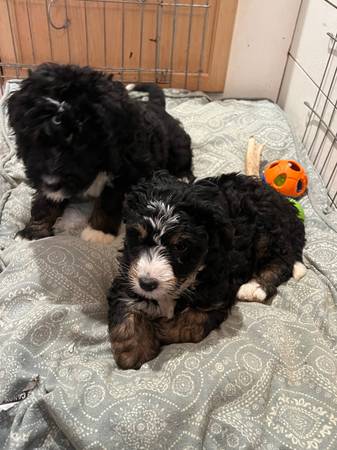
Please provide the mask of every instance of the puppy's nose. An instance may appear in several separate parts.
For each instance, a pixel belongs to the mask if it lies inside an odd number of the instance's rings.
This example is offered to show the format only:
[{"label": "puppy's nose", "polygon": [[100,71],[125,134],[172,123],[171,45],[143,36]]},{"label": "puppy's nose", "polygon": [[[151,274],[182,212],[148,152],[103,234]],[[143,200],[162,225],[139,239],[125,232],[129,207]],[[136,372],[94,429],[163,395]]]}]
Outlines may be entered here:
[{"label": "puppy's nose", "polygon": [[157,280],[153,278],[147,277],[143,277],[139,278],[139,284],[142,289],[146,291],[152,291],[156,289],[157,288],[159,284]]}]

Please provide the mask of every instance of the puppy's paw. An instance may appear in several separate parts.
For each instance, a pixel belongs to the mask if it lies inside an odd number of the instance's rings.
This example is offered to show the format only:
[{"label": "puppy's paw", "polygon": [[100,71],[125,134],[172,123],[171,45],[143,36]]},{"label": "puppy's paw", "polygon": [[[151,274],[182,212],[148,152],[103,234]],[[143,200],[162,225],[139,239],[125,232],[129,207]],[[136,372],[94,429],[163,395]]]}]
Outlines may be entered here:
[{"label": "puppy's paw", "polygon": [[245,301],[249,301],[262,302],[266,299],[267,295],[263,288],[261,286],[258,282],[252,279],[247,283],[243,284],[239,289],[237,293],[237,298],[240,300]]},{"label": "puppy's paw", "polygon": [[81,238],[86,241],[104,244],[111,244],[115,241],[116,237],[111,234],[105,233],[99,230],[93,229],[92,227],[88,226],[82,231],[81,236]]},{"label": "puppy's paw", "polygon": [[151,323],[143,314],[130,312],[123,317],[123,321],[113,326],[109,327],[109,333],[112,351],[117,365],[122,369],[139,369],[145,363],[155,358],[158,354],[160,350],[160,344],[154,333],[153,327]]},{"label": "puppy's paw", "polygon": [[307,269],[303,263],[299,261],[297,261],[294,265],[292,275],[295,280],[298,281],[306,274],[307,270]]},{"label": "puppy's paw", "polygon": [[35,222],[33,223],[28,225],[22,230],[18,232],[15,238],[17,240],[35,240],[53,236],[53,233],[51,229],[44,224]]},{"label": "puppy's paw", "polygon": [[22,236],[22,231],[20,231],[14,236],[14,240],[18,242],[26,242],[24,241],[28,242],[31,240],[26,238],[27,237]]},{"label": "puppy's paw", "polygon": [[159,346],[157,344],[150,348],[145,348],[140,344],[131,348],[124,347],[124,350],[118,348],[118,345],[113,348],[113,352],[116,363],[118,367],[124,370],[132,369],[137,370],[144,364],[149,361],[153,359],[158,355],[159,351]]}]

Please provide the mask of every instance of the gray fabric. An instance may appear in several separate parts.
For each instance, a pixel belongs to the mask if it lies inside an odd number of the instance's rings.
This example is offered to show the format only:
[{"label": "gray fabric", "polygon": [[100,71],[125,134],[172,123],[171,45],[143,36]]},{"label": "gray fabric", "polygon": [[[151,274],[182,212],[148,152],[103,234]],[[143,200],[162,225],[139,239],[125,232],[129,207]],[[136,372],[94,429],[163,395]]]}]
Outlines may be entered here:
[{"label": "gray fabric", "polygon": [[[164,348],[160,355],[137,371],[121,371],[117,369],[110,352],[107,334],[105,295],[114,273],[115,248],[85,243],[76,237],[63,235],[28,244],[14,241],[13,237],[29,216],[30,190],[21,182],[22,172],[14,156],[8,157],[2,167],[0,240],[3,271],[0,277],[0,403],[17,395],[34,376],[39,375],[40,383],[27,399],[8,411],[0,413],[0,449],[186,449],[337,449],[337,360],[336,356],[337,316],[336,299],[337,261],[336,212],[326,210],[326,193],[319,178],[308,161],[300,144],[293,135],[282,111],[272,103],[228,100],[211,102],[204,96],[169,91],[168,106],[171,113],[180,118],[193,139],[196,174],[201,176],[242,169],[248,137],[254,134],[258,141],[266,144],[264,159],[269,161],[281,157],[293,157],[307,165],[311,192],[301,201],[306,213],[307,244],[305,251],[308,273],[300,282],[290,281],[281,287],[271,305],[239,303],[227,321],[200,344],[174,345]],[[10,152],[7,130],[2,121],[2,155]]]}]

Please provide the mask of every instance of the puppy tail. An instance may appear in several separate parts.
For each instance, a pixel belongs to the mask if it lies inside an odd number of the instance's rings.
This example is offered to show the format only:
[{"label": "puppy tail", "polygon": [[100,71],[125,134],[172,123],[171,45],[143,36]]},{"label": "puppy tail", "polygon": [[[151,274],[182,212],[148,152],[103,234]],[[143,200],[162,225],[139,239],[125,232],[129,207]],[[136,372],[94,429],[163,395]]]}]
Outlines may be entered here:
[{"label": "puppy tail", "polygon": [[149,101],[159,105],[165,108],[166,104],[165,100],[165,96],[163,90],[157,85],[153,83],[141,83],[137,84],[130,84],[125,87],[129,91],[136,91],[148,93],[149,97]]}]

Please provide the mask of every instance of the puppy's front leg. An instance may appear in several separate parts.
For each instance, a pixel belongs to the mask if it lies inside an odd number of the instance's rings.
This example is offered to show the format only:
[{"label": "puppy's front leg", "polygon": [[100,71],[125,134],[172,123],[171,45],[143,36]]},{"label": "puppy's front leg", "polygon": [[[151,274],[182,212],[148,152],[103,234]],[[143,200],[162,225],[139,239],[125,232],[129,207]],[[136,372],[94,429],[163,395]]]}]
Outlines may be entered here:
[{"label": "puppy's front leg", "polygon": [[158,340],[156,339],[152,323],[148,319],[143,312],[133,310],[123,299],[115,301],[111,301],[111,295],[109,299],[110,304],[109,317],[109,336],[114,357],[117,364],[121,369],[139,369],[143,364],[157,356],[160,350],[160,345]]},{"label": "puppy's front leg", "polygon": [[115,238],[118,234],[122,219],[122,211],[125,191],[123,190],[106,186],[100,196],[95,200],[94,207],[91,217],[90,217],[88,226],[83,231],[81,237],[87,241],[104,243],[108,244],[113,242]]},{"label": "puppy's front leg", "polygon": [[67,199],[60,202],[55,202],[47,198],[42,193],[36,193],[33,198],[31,210],[31,219],[24,229],[17,234],[20,236],[30,240],[43,238],[53,235],[53,226],[57,218],[61,216],[67,204]]},{"label": "puppy's front leg", "polygon": [[156,335],[161,344],[166,344],[190,342],[197,343],[204,339],[212,330],[217,328],[222,323],[226,316],[226,313],[222,311],[203,311],[191,308],[187,308],[172,319],[168,320],[163,318],[155,321]]}]

